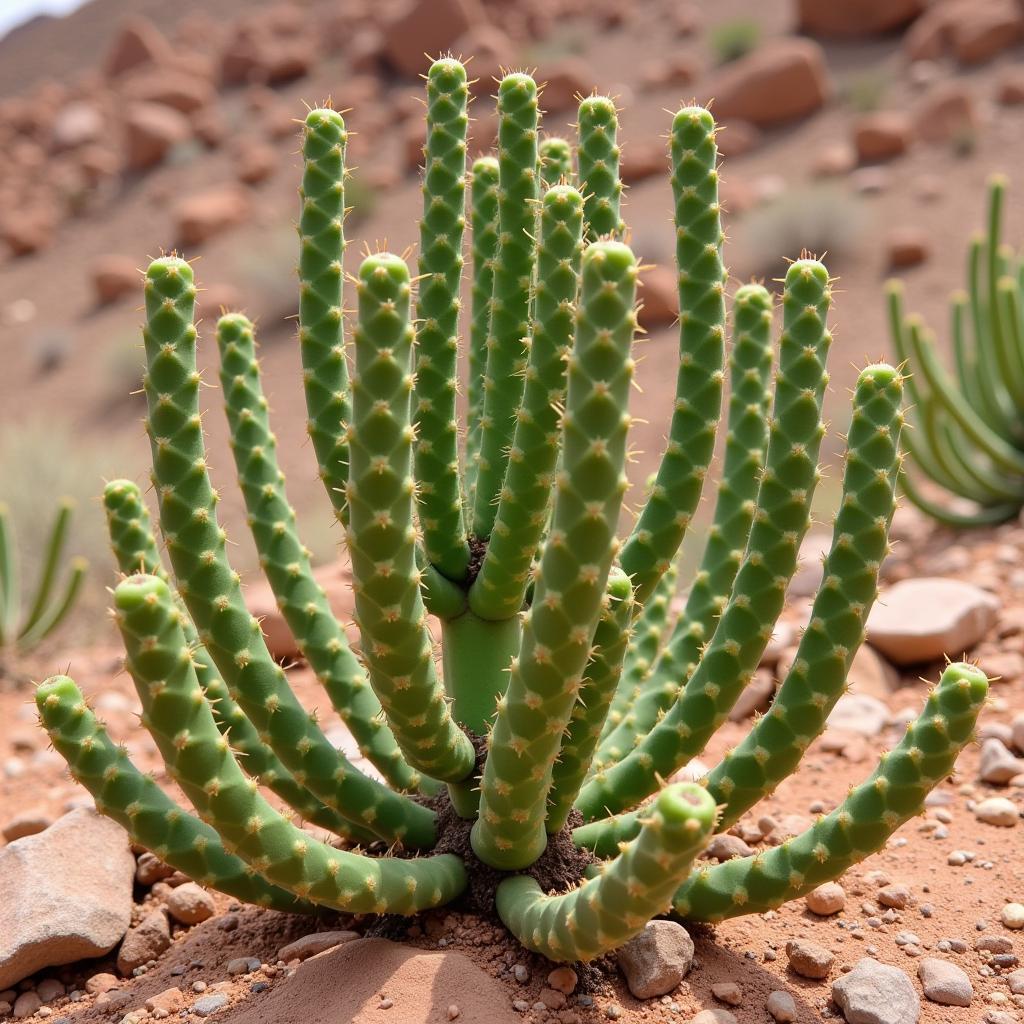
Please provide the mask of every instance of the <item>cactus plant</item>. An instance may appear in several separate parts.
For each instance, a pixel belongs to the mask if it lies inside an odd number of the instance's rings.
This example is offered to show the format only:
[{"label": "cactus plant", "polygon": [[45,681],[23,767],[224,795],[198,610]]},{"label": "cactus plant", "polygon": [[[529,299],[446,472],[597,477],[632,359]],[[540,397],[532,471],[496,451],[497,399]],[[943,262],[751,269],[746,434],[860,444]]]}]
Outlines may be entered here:
[{"label": "cactus plant", "polygon": [[[915,471],[901,473],[901,488],[912,502],[940,522],[961,528],[1002,522],[1017,515],[1024,506],[1024,340],[1024,265],[1002,240],[1002,217],[1007,181],[997,175],[989,183],[987,231],[973,236],[968,250],[967,290],[954,293],[950,302],[954,373],[947,371],[937,354],[934,335],[919,316],[905,314],[903,284],[896,279],[887,283],[888,318],[894,351],[914,372],[907,383],[913,426],[906,443]],[[949,496],[947,501],[936,500],[921,487],[917,475],[925,477]]]},{"label": "cactus plant", "polygon": [[[198,818],[173,804],[110,740],[69,677],[49,678],[35,695],[44,728],[99,806],[172,865],[234,896],[275,907],[409,914],[461,898],[481,863],[497,881],[491,907],[525,946],[557,961],[589,960],[625,942],[657,914],[711,921],[781,905],[878,849],[948,771],[971,732],[988,683],[975,667],[951,664],[906,738],[833,813],[770,854],[694,868],[704,844],[793,772],[843,690],[885,556],[898,467],[903,378],[889,366],[867,366],[855,390],[841,509],[809,627],[772,709],[701,783],[662,783],[701,751],[750,680],[784,602],[817,479],[831,287],[825,266],[805,255],[787,273],[773,411],[768,415],[772,298],[759,284],[740,287],[733,306],[726,455],[707,552],[683,612],[672,622],[676,556],[709,468],[723,387],[727,330],[714,123],[707,109],[686,106],[673,117],[670,148],[681,305],[679,371],[667,449],[632,531],[621,541],[639,265],[621,235],[613,104],[594,96],[583,101],[578,157],[588,194],[537,164],[538,88],[526,74],[508,74],[499,85],[499,151],[471,167],[472,288],[466,450],[460,459],[454,422],[465,189],[466,75],[461,63],[444,57],[429,69],[419,293],[404,259],[382,251],[367,256],[352,279],[357,321],[347,338],[342,310],[345,124],[333,109],[313,109],[305,119],[300,251],[300,339],[312,446],[351,555],[361,654],[355,654],[314,580],[278,464],[250,321],[229,313],[217,325],[223,392],[236,468],[263,569],[303,653],[385,785],[348,761],[297,701],[245,604],[218,519],[199,415],[193,268],[175,255],[154,260],[145,278],[148,419],[155,495],[172,576],[164,569],[137,486],[115,480],[103,497],[122,579],[113,600],[147,727]],[[534,878],[548,848],[572,842],[589,865],[551,894]],[[299,829],[259,794],[263,782],[296,813],[342,837],[332,846]],[[428,615],[440,621],[442,658],[435,661]],[[378,839],[406,856],[372,856]],[[601,225],[587,224],[588,197]]]},{"label": "cactus plant", "polygon": [[85,559],[78,557],[71,559],[68,576],[59,592],[55,590],[62,565],[62,558],[74,509],[74,502],[69,498],[61,498],[45,544],[43,562],[28,612],[23,615],[19,567],[14,528],[7,505],[0,503],[0,653],[9,652],[23,653],[34,647],[57,628],[65,619],[77,600],[88,566]]}]

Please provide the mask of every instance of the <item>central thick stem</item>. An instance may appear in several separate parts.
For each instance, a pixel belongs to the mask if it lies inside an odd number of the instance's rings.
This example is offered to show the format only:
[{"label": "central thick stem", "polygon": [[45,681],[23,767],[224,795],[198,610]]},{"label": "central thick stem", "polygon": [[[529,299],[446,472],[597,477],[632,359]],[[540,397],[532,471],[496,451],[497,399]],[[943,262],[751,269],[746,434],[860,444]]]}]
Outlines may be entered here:
[{"label": "central thick stem", "polygon": [[467,610],[456,618],[442,620],[444,684],[447,692],[452,701],[452,712],[456,721],[478,735],[484,735],[489,732],[497,698],[507,689],[510,663],[519,650],[521,635],[520,616],[498,621],[486,620]]}]

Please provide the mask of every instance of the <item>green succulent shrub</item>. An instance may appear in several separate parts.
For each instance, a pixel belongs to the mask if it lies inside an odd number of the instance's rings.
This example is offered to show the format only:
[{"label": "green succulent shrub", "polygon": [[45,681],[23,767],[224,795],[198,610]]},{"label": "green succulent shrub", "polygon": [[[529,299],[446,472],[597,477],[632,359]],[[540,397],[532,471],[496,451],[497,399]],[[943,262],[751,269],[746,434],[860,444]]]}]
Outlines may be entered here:
[{"label": "green succulent shrub", "polygon": [[47,537],[38,579],[27,611],[23,608],[18,554],[13,522],[7,505],[0,501],[0,659],[5,661],[12,655],[23,654],[36,646],[59,627],[73,607],[79,595],[88,567],[86,559],[72,558],[64,583],[57,587],[63,564],[62,558],[74,509],[74,501],[62,497]]},{"label": "green succulent shrub", "polygon": [[[70,678],[47,679],[35,698],[45,729],[101,809],[169,864],[231,896],[280,909],[410,914],[463,898],[476,871],[498,879],[489,904],[524,945],[556,961],[590,960],[630,939],[656,914],[711,921],[767,909],[806,892],[881,846],[951,769],[987,691],[985,675],[965,664],[948,667],[920,717],[867,781],[803,834],[766,853],[713,866],[693,866],[710,834],[727,827],[794,770],[844,688],[885,555],[899,455],[902,377],[885,364],[863,370],[855,392],[843,499],[810,626],[771,710],[700,784],[669,782],[706,744],[750,680],[784,603],[817,478],[831,282],[822,263],[803,257],[788,269],[771,412],[772,296],[748,284],[735,293],[729,355],[714,120],[705,108],[683,107],[672,120],[670,152],[681,310],[679,369],[666,450],[633,529],[620,541],[639,268],[622,235],[615,105],[603,96],[583,100],[575,159],[563,149],[558,181],[541,191],[537,85],[514,72],[500,81],[498,154],[473,163],[466,197],[467,80],[463,65],[444,57],[427,74],[427,135],[418,268],[383,251],[365,257],[354,278],[355,326],[344,330],[345,122],[333,109],[315,109],[305,118],[299,242],[300,345],[311,443],[351,555],[358,656],[314,580],[278,468],[250,321],[232,313],[217,323],[222,388],[238,475],[263,567],[303,653],[384,784],[349,762],[297,700],[244,603],[207,469],[199,407],[193,269],[174,255],[155,260],[145,277],[148,425],[161,530],[175,581],[164,571],[138,487],[112,481],[103,495],[122,579],[113,600],[147,727],[198,817],[180,808],[110,740]],[[727,371],[731,380],[724,470],[706,552],[681,614],[672,621],[673,565],[711,461]],[[463,229],[470,222],[472,305],[463,324],[468,334],[467,427],[456,421]],[[581,850],[579,872],[552,893],[537,881],[547,848],[559,842]],[[298,828],[259,794],[261,782],[301,816],[341,837],[330,846]],[[440,619],[442,659],[436,663],[427,615]]]},{"label": "green succulent shrub", "polygon": [[[1002,214],[1007,182],[1001,175],[990,179],[987,232],[974,235],[968,249],[966,290],[953,293],[950,302],[953,371],[948,371],[937,354],[935,336],[920,316],[905,313],[903,283],[895,279],[886,284],[890,330],[895,354],[913,371],[906,380],[913,429],[904,439],[913,469],[902,472],[899,483],[909,500],[947,526],[968,527],[1003,522],[1018,515],[1024,505],[1024,323],[1024,264],[1002,239]],[[937,500],[919,485],[922,477],[949,495],[947,501]]]}]

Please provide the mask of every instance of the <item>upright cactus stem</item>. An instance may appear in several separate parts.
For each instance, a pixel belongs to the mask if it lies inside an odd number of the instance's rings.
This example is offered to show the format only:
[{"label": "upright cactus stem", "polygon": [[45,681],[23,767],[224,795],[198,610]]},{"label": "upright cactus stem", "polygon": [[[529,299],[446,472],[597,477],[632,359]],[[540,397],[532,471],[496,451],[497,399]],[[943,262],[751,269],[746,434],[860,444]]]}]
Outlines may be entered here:
[{"label": "upright cactus stem", "polygon": [[420,225],[419,289],[416,310],[417,328],[415,412],[416,443],[415,452],[420,521],[427,558],[447,577],[460,582],[466,575],[470,554],[464,523],[456,413],[459,293],[463,263],[462,239],[465,222],[466,143],[468,86],[465,67],[456,60],[447,56],[433,63],[427,75],[427,133],[423,190],[423,215]]},{"label": "upright cactus stem", "polygon": [[[971,239],[968,250],[966,291],[953,293],[950,304],[954,373],[947,373],[934,349],[932,335],[921,319],[904,313],[902,284],[892,281],[887,286],[890,330],[895,351],[913,371],[908,394],[914,431],[909,435],[907,447],[911,465],[901,476],[901,488],[908,498],[928,514],[952,527],[969,527],[1005,521],[1017,515],[1024,505],[1024,429],[1021,425],[1021,410],[1024,405],[1024,282],[1021,260],[1000,242],[1007,180],[999,174],[990,179],[987,230]],[[921,476],[939,488],[935,497],[920,487]],[[941,491],[960,500],[955,508],[941,497]]]},{"label": "upright cactus stem", "polygon": [[[772,382],[773,297],[757,283],[736,288],[728,338],[715,124],[705,107],[686,106],[673,117],[669,143],[680,310],[678,369],[667,442],[632,530],[621,540],[640,266],[623,238],[616,107],[606,96],[581,101],[577,150],[558,137],[539,142],[538,86],[528,74],[507,73],[498,85],[498,150],[466,167],[466,68],[447,55],[430,64],[418,273],[401,257],[371,248],[353,277],[342,273],[346,127],[333,109],[310,110],[303,125],[299,340],[312,449],[351,560],[357,644],[334,615],[314,575],[285,489],[250,320],[229,312],[217,324],[221,388],[237,475],[260,564],[300,650],[363,754],[387,781],[347,760],[271,658],[229,559],[203,438],[192,266],[172,255],[154,261],[146,274],[145,379],[155,492],[171,583],[137,486],[113,480],[103,498],[121,579],[112,597],[146,726],[194,816],[131,765],[68,677],[51,677],[35,695],[42,726],[101,810],[173,867],[234,898],[286,911],[413,914],[487,891],[471,874],[486,864],[499,917],[522,946],[558,962],[588,961],[614,950],[659,915],[712,922],[793,900],[881,847],[950,770],[972,731],[988,682],[977,668],[951,664],[903,740],[836,810],[781,847],[713,866],[695,863],[713,832],[724,831],[795,770],[846,685],[888,548],[888,532],[900,473],[904,388],[917,426],[911,457],[951,493],[979,498],[978,521],[1024,504],[1024,432],[1006,428],[1017,372],[1024,387],[1024,272],[997,234],[1002,185],[994,193],[989,239],[972,247],[969,293],[953,304],[955,378],[940,365],[929,331],[889,292],[896,353],[920,367],[910,379],[883,363],[865,368],[855,390],[841,500],[824,574],[795,658],[769,709],[699,783],[664,783],[707,746],[752,677],[782,609],[817,484],[832,291],[826,266],[804,253],[790,266],[782,293],[778,365]],[[726,360],[730,399],[713,517],[696,571],[679,550],[702,493],[720,419]],[[570,837],[594,862],[551,892],[529,874],[550,843],[557,848]],[[18,593],[8,521],[0,508],[0,631],[11,640]],[[31,629],[46,623],[65,518],[58,520]],[[323,843],[262,799],[264,786],[307,822],[333,830],[341,844]],[[468,218],[472,308],[459,317],[464,231]],[[465,422],[458,424],[460,337],[468,355]],[[346,345],[344,288],[355,313]]]}]

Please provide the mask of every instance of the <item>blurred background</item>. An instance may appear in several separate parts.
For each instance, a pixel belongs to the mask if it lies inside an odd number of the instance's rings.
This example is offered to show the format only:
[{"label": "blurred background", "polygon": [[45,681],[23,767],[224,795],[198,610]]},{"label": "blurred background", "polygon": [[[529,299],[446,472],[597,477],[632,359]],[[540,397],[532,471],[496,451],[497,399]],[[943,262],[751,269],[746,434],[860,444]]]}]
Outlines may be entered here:
[{"label": "blurred background", "polygon": [[[256,567],[227,450],[210,329],[221,306],[258,318],[265,380],[292,500],[317,561],[331,559],[339,540],[307,443],[295,332],[296,190],[300,176],[296,119],[326,99],[349,113],[349,271],[366,243],[403,251],[417,242],[424,53],[473,56],[473,152],[487,152],[494,141],[493,80],[506,67],[532,69],[543,83],[544,130],[572,138],[576,96],[598,90],[619,102],[629,240],[645,262],[639,380],[633,480],[641,484],[660,453],[675,381],[675,299],[671,195],[664,137],[680,102],[709,102],[719,122],[730,288],[754,277],[772,282],[804,248],[821,255],[838,278],[826,462],[834,462],[846,424],[848,391],[858,367],[889,352],[882,285],[888,275],[905,276],[909,308],[924,313],[946,345],[946,296],[962,282],[966,241],[984,217],[986,179],[996,170],[1013,173],[1024,155],[1024,7],[1013,0],[633,0],[219,0],[87,0],[3,0],[0,9],[0,321],[0,496],[12,509],[29,580],[57,497],[67,493],[79,502],[68,549],[92,562],[84,597],[61,642],[107,636],[102,613],[113,574],[98,497],[104,479],[123,475],[145,483],[149,455],[141,424],[140,271],[151,257],[176,247],[195,263],[199,283],[212,469],[239,567]],[[1011,181],[1005,236],[1015,244],[1024,225],[1024,182]],[[818,495],[822,520],[835,496],[835,468]]]}]

